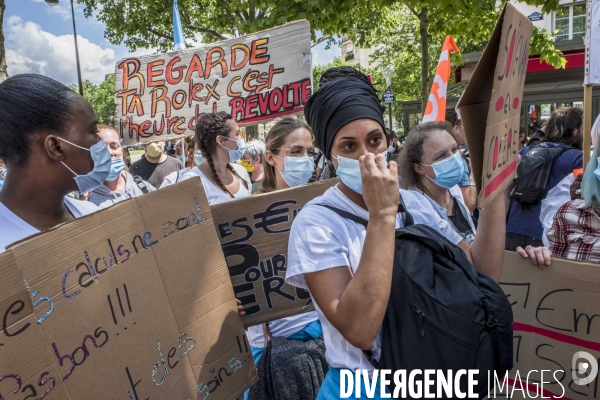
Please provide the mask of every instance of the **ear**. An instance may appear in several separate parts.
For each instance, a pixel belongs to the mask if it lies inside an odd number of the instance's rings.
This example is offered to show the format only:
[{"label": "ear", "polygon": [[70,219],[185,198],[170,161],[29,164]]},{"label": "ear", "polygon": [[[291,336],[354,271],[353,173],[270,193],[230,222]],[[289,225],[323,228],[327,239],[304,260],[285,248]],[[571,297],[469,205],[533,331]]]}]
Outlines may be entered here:
[{"label": "ear", "polygon": [[53,160],[58,161],[62,161],[64,158],[64,153],[61,146],[65,143],[56,138],[56,136],[52,135],[47,135],[43,140],[44,147],[49,157]]},{"label": "ear", "polygon": [[268,164],[272,166],[275,166],[276,164],[274,160],[274,156],[271,150],[267,150],[265,153],[265,159]]},{"label": "ear", "polygon": [[421,165],[417,163],[413,163],[413,168],[415,172],[419,175],[424,175],[423,169]]}]

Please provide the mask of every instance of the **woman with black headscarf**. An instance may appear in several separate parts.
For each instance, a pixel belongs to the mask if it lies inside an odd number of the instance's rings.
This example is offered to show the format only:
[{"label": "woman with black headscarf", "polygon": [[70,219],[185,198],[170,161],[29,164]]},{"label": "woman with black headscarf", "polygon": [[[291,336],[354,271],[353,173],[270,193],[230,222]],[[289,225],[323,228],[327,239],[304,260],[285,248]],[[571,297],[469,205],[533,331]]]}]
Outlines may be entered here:
[{"label": "woman with black headscarf", "polygon": [[[395,229],[404,226],[398,211],[399,195],[412,216],[415,224],[425,224],[435,229],[463,250],[476,266],[495,280],[500,280],[503,260],[504,204],[503,196],[499,196],[480,214],[483,225],[478,234],[485,238],[494,237],[498,240],[481,240],[479,246],[471,248],[453,228],[435,212],[428,201],[419,192],[399,190],[396,162],[386,162],[387,143],[383,118],[383,109],[372,86],[360,79],[353,77],[344,77],[324,84],[309,100],[305,108],[306,119],[313,129],[318,145],[328,159],[332,161],[342,182],[307,204],[295,219],[289,238],[287,282],[295,286],[309,289],[323,327],[327,360],[330,368],[317,399],[339,398],[341,370],[375,370],[360,349],[371,350],[376,360],[381,355],[381,326],[390,296],[395,245]],[[333,213],[327,206],[331,206],[369,221],[368,228]],[[498,230],[492,233],[487,227],[496,226]],[[378,387],[375,398],[381,394]],[[364,386],[360,392],[365,396]]]}]

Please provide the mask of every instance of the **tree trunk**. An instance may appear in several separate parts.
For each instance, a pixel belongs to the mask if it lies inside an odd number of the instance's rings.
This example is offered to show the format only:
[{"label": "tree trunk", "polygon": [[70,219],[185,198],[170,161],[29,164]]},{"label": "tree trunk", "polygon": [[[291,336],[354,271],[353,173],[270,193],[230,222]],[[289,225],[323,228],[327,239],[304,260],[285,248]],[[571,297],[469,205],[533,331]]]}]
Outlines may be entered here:
[{"label": "tree trunk", "polygon": [[421,9],[419,16],[419,26],[420,36],[421,54],[422,58],[421,62],[422,82],[421,89],[422,111],[424,116],[427,105],[430,89],[429,62],[428,33],[428,23],[427,18],[428,14],[428,10],[426,7]]},{"label": "tree trunk", "polygon": [[0,0],[0,82],[1,82],[8,78],[7,65],[5,51],[5,46],[4,44],[5,40],[3,28],[4,12],[6,7],[5,0]]}]

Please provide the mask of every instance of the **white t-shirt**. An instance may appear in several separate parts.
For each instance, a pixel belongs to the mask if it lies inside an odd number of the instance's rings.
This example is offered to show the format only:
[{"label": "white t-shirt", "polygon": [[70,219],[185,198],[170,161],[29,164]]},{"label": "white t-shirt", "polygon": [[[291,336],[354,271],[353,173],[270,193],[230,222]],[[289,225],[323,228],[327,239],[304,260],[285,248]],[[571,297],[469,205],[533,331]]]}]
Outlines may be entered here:
[{"label": "white t-shirt", "polygon": [[[303,329],[307,325],[318,320],[318,316],[314,310],[310,312],[301,314],[269,322],[269,328],[273,337],[283,337],[285,338],[293,335]],[[264,337],[263,326],[262,325],[252,326],[247,329],[247,335],[250,345],[261,348],[264,347]]]},{"label": "white t-shirt", "polygon": [[[186,180],[197,176],[201,177],[203,187],[208,200],[209,205],[216,204],[232,200],[231,196],[223,191],[223,190],[206,177],[197,166],[194,167],[183,176],[180,181]],[[248,173],[243,166],[232,162],[231,164],[239,176],[247,182],[248,188],[244,186],[243,182],[240,182],[240,187],[237,193],[233,194],[235,199],[240,198],[247,197],[251,195],[252,184]]]},{"label": "white t-shirt", "polygon": [[163,182],[159,188],[160,189],[180,182],[184,180],[183,178],[187,172],[188,172],[193,168],[189,167],[178,171],[174,171],[169,174],[164,178]]},{"label": "white t-shirt", "polygon": [[[0,253],[5,252],[6,246],[25,238],[41,232],[30,225],[15,214],[4,205],[0,203],[0,235]],[[71,214],[76,218],[87,215],[99,210],[97,206],[91,202],[76,200],[66,195],[64,202]]]},{"label": "white t-shirt", "polygon": [[[337,267],[349,266],[354,274],[358,268],[366,234],[366,227],[339,216],[328,209],[314,204],[327,204],[351,213],[368,221],[368,212],[354,203],[336,186],[327,190],[323,195],[309,202],[298,215],[292,225],[288,246],[288,267],[285,281],[294,286],[308,289],[303,274],[325,270]],[[371,371],[374,369],[360,349],[350,344],[328,320],[315,302],[315,307],[323,328],[327,361],[330,366],[338,368],[347,368],[351,370],[364,369]],[[463,239],[447,221],[441,218],[424,196],[414,191],[399,190],[407,208],[412,216],[415,224],[424,224],[436,229],[453,243],[458,244]],[[381,352],[381,330],[372,351],[375,358],[379,359]],[[395,228],[400,228],[404,224],[398,215]]]}]

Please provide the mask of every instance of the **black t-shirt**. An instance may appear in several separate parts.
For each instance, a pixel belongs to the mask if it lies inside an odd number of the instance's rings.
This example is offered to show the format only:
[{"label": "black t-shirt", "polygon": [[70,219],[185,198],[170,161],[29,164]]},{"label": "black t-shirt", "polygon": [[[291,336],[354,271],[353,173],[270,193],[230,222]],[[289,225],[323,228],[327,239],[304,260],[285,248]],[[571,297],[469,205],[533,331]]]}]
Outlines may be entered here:
[{"label": "black t-shirt", "polygon": [[131,174],[135,176],[140,176],[144,180],[148,182],[156,188],[159,188],[163,182],[164,178],[169,174],[175,171],[178,171],[185,168],[184,164],[179,160],[173,157],[169,157],[164,161],[157,164],[148,162],[144,154],[139,161],[137,161],[131,165],[130,170]]},{"label": "black t-shirt", "polygon": [[453,214],[452,216],[448,216],[448,218],[454,226],[463,237],[468,244],[471,244],[474,238],[474,235],[468,220],[463,214],[458,203],[456,199],[454,199]]}]

